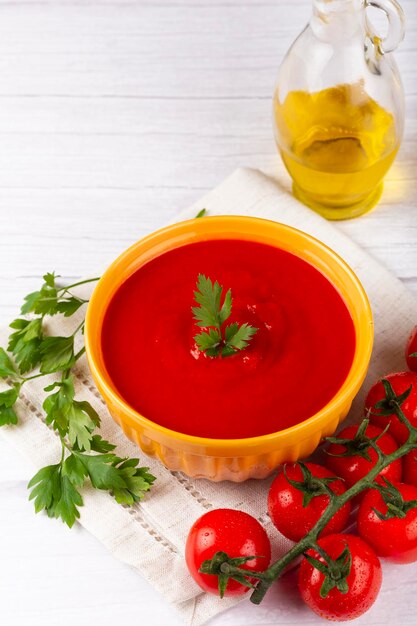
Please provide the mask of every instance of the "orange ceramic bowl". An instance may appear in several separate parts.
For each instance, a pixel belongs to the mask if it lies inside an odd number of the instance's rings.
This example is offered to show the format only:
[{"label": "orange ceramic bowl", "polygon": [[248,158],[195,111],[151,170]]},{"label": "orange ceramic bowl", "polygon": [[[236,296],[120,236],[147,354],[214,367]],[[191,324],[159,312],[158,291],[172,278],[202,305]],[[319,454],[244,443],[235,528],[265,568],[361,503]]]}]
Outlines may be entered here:
[{"label": "orange ceramic bowl", "polygon": [[[366,294],[357,277],[342,259],[321,242],[300,231],[279,223],[255,218],[222,216],[195,219],[164,228],[144,238],[132,246],[114,261],[104,274],[96,287],[89,304],[86,318],[85,337],[87,355],[92,375],[114,419],[130,439],[137,443],[146,454],[159,458],[165,466],[172,470],[179,470],[190,476],[206,478],[214,481],[229,480],[239,482],[251,478],[264,478],[281,463],[305,457],[313,452],[323,437],[331,435],[346,416],[367,372],[373,341],[373,325],[371,309]],[[351,368],[342,386],[327,405],[308,419],[284,430],[252,438],[223,440],[198,437],[171,430],[151,421],[131,407],[118,392],[106,370],[101,347],[101,336],[104,317],[112,297],[124,281],[143,265],[159,255],[183,245],[211,239],[233,239],[237,238],[271,245],[290,252],[310,263],[326,276],[342,296],[352,316],[356,335],[356,347]]]}]

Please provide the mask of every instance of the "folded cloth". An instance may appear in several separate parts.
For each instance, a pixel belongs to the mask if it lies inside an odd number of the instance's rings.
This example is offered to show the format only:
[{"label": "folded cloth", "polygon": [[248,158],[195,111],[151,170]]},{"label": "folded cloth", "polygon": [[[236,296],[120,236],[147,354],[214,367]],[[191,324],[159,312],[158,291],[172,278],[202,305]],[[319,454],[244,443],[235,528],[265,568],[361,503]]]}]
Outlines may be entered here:
[{"label": "folded cloth", "polygon": [[[80,523],[94,535],[117,557],[139,571],[177,610],[186,624],[197,626],[235,604],[239,600],[227,598],[223,600],[203,593],[188,574],[184,560],[184,546],[188,531],[194,520],[212,508],[227,507],[244,510],[259,520],[265,527],[272,541],[274,559],[292,545],[274,529],[267,515],[266,496],[271,479],[263,481],[248,481],[243,484],[224,483],[216,484],[203,480],[191,479],[180,473],[167,470],[156,460],[147,458],[128,440],[111,418],[91,379],[84,357],[77,365],[75,373],[77,398],[90,401],[102,418],[101,434],[117,445],[117,453],[121,456],[140,456],[142,464],[149,465],[157,480],[143,502],[130,507],[120,506],[109,494],[87,488],[83,490],[84,505],[81,509]],[[200,209],[206,208],[209,214],[251,215],[281,222],[301,229],[323,241],[341,255],[359,276],[370,298],[375,320],[375,346],[367,380],[354,403],[349,417],[351,421],[361,417],[364,391],[377,377],[405,367],[403,349],[406,338],[417,317],[417,302],[402,283],[334,226],[302,205],[260,172],[241,168],[192,207],[178,216],[178,220],[194,217]],[[1,428],[2,435],[29,457],[37,468],[59,460],[61,450],[56,434],[45,425],[42,407],[45,379],[35,379],[24,386],[22,399],[18,402],[19,426]],[[51,331],[64,335],[72,332],[78,321],[74,318],[51,318]],[[0,330],[0,345],[5,345],[9,329]],[[92,286],[85,286],[80,292],[86,298],[91,292]]]}]

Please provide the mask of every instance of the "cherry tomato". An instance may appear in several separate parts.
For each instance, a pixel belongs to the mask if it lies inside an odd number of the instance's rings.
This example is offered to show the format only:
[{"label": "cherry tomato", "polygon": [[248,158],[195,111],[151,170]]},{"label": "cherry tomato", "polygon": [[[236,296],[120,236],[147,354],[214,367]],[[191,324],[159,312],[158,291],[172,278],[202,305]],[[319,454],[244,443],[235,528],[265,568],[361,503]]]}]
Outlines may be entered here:
[{"label": "cherry tomato", "polygon": [[[230,558],[238,557],[257,556],[257,558],[248,561],[238,567],[252,571],[264,571],[270,563],[271,551],[269,539],[264,529],[257,520],[245,512],[229,509],[216,509],[206,513],[198,519],[190,529],[186,543],[186,563],[190,573],[196,582],[204,591],[218,595],[218,576],[209,574],[203,574],[198,571],[204,561],[212,558],[216,552],[221,551],[227,553]],[[234,580],[229,579],[225,593],[228,596],[238,596],[247,592],[248,588]]]},{"label": "cherry tomato", "polygon": [[[320,593],[325,576],[304,558],[301,564],[299,572],[299,587],[303,601],[318,615],[329,620],[340,621],[355,619],[367,611],[373,604],[380,590],[382,579],[382,573],[380,561],[371,547],[360,538],[349,534],[333,534],[320,539],[318,543],[333,560],[339,557],[348,546],[352,559],[350,570],[346,578],[348,589],[347,593],[343,593],[336,587],[330,590],[325,597],[321,597]],[[323,557],[313,550],[309,550],[307,553],[325,564]]]},{"label": "cherry tomato", "polygon": [[[389,422],[390,424],[389,433],[396,439],[399,444],[404,443],[408,437],[408,431],[405,425],[401,423],[399,419],[394,413],[387,416],[373,414],[380,410],[374,407],[378,402],[386,398],[385,390],[381,381],[379,381],[369,390],[365,403],[365,412],[372,411],[370,418],[372,423],[384,429]],[[412,388],[411,393],[401,405],[403,413],[413,426],[417,426],[417,373],[413,372],[399,372],[383,377],[389,381],[396,395],[400,395],[406,391],[411,385]]]},{"label": "cherry tomato", "polygon": [[408,368],[413,372],[417,372],[417,356],[410,356],[413,354],[417,354],[417,326],[415,326],[412,332],[409,337],[406,347],[405,352],[405,356]]},{"label": "cherry tomato", "polygon": [[[330,456],[333,454],[342,454],[347,450],[346,446],[339,444],[330,444],[326,461],[326,465],[338,476],[344,479],[346,486],[350,487],[360,480],[371,470],[378,458],[375,450],[371,447],[367,447],[367,454],[369,455],[370,461],[360,455],[360,448],[361,444],[360,440],[357,444],[353,444],[355,448],[359,446],[358,454],[352,451],[352,455],[346,456]],[[381,471],[377,478],[384,476],[391,481],[397,481],[401,480],[402,472],[402,462],[400,458]],[[394,452],[398,446],[395,440],[387,432],[378,439],[377,444],[384,454],[388,454]],[[345,427],[337,436],[339,438],[353,440],[360,427],[359,425]],[[376,426],[369,424],[364,432],[365,438],[373,438],[381,434],[382,430]]]},{"label": "cherry tomato", "polygon": [[417,449],[414,449],[407,454],[403,458],[403,482],[407,484],[413,485],[417,487]]},{"label": "cherry tomato", "polygon": [[[303,506],[304,493],[288,482],[287,477],[291,480],[298,481],[304,481],[301,467],[297,464],[285,466],[285,471],[280,471],[273,482],[268,495],[268,511],[274,525],[284,536],[294,541],[299,541],[316,523],[321,517],[329,502],[329,496],[325,494],[313,495],[317,488],[313,478],[335,478],[334,474],[320,465],[308,462],[304,464],[312,474],[312,481],[310,485],[306,485],[307,492],[313,496],[306,506]],[[321,536],[342,531],[346,525],[352,507],[348,501],[334,516],[323,530]],[[345,489],[342,480],[336,480],[328,483],[329,488],[336,494],[344,493]]]},{"label": "cherry tomato", "polygon": [[[410,563],[417,560],[417,508],[410,509],[403,518],[393,517],[386,520],[381,520],[374,510],[386,515],[388,508],[381,495],[376,489],[370,489],[362,501],[358,511],[357,527],[359,535],[374,549],[377,554],[398,563]],[[417,487],[403,483],[392,483],[400,492],[405,502],[417,499]]]}]

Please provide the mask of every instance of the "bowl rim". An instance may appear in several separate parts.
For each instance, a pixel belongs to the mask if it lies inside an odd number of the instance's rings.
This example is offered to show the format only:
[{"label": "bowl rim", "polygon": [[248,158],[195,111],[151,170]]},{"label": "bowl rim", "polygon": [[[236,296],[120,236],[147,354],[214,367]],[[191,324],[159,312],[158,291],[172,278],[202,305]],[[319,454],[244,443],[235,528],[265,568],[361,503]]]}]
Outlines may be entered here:
[{"label": "bowl rim", "polygon": [[[256,447],[261,444],[282,443],[289,438],[293,440],[294,435],[305,435],[300,440],[306,438],[305,430],[330,421],[335,411],[339,411],[351,401],[360,388],[368,367],[372,351],[374,335],[373,330],[373,317],[369,299],[357,275],[338,253],[315,237],[297,228],[275,221],[258,217],[221,215],[190,219],[163,227],[140,239],[125,250],[109,265],[96,285],[89,302],[86,314],[84,335],[87,358],[92,375],[119,410],[143,427],[160,433],[165,439],[180,441],[189,446],[209,449],[215,447],[224,451],[228,449],[234,451]],[[249,438],[221,439],[202,437],[173,430],[159,424],[146,417],[134,409],[118,392],[106,370],[99,369],[95,355],[96,347],[90,332],[96,308],[100,306],[100,293],[104,280],[108,280],[121,264],[153,242],[158,242],[162,236],[165,242],[176,240],[178,244],[159,251],[153,258],[172,249],[193,242],[175,235],[187,234],[197,236],[196,241],[227,238],[219,236],[225,232],[219,228],[227,223],[237,226],[257,226],[277,230],[284,234],[295,234],[306,240],[340,268],[350,280],[354,286],[365,316],[360,328],[362,332],[362,357],[359,363],[355,363],[359,346],[358,329],[355,324],[356,345],[351,367],[342,385],[330,401],[312,416],[287,428]],[[234,238],[261,242],[254,233],[253,237],[242,237],[242,232],[237,232]],[[114,293],[127,279],[120,280],[114,279],[115,288]],[[146,261],[131,270],[130,276],[148,261]],[[210,225],[210,229],[201,229],[200,223]],[[321,271],[317,266],[310,262],[317,270]],[[213,229],[218,224],[219,230]],[[330,278],[325,274],[326,278],[331,282]],[[356,373],[352,375],[354,368]]]}]

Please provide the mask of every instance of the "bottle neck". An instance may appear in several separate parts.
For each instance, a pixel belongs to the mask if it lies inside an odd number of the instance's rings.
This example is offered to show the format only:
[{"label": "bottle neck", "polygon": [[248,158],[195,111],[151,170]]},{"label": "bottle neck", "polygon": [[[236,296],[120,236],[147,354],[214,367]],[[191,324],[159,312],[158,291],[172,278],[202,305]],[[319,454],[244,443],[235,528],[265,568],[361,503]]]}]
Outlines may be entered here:
[{"label": "bottle neck", "polygon": [[356,34],[363,33],[364,23],[364,9],[365,0],[313,0],[313,14],[310,23],[316,37],[323,41],[335,42],[349,38]]},{"label": "bottle neck", "polygon": [[316,10],[322,14],[326,15],[334,13],[340,13],[349,12],[353,10],[356,11],[362,7],[365,3],[365,0],[312,0],[313,6],[313,10]]}]

